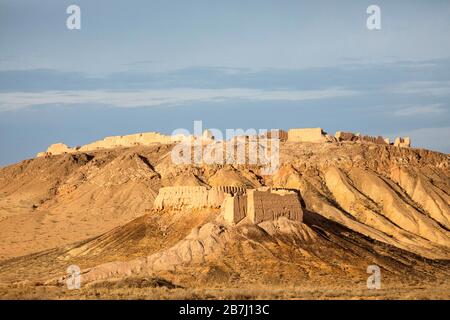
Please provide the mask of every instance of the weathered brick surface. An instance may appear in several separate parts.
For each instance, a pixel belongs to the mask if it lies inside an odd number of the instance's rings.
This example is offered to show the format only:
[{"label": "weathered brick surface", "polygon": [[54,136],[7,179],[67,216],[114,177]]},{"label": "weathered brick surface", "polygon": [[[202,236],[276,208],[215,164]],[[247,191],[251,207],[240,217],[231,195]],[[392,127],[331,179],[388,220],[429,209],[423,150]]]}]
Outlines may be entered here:
[{"label": "weathered brick surface", "polygon": [[288,141],[293,142],[326,142],[327,138],[324,132],[321,128],[303,128],[301,129],[289,129],[288,134]]},{"label": "weathered brick surface", "polygon": [[227,194],[234,195],[245,194],[245,189],[243,188],[231,186],[221,186],[208,188],[204,186],[176,186],[174,187],[166,187],[160,188],[158,195],[155,200],[154,204],[154,208],[160,210],[166,208],[178,209],[187,208],[220,208]]},{"label": "weathered brick surface", "polygon": [[285,190],[264,190],[262,187],[261,190],[252,189],[247,191],[247,196],[238,195],[233,197],[231,196],[226,197],[222,206],[222,211],[225,221],[231,224],[236,224],[246,217],[248,217],[248,220],[256,224],[264,221],[273,220],[283,216],[296,221],[302,221],[303,217],[303,212],[298,194],[294,192]]}]

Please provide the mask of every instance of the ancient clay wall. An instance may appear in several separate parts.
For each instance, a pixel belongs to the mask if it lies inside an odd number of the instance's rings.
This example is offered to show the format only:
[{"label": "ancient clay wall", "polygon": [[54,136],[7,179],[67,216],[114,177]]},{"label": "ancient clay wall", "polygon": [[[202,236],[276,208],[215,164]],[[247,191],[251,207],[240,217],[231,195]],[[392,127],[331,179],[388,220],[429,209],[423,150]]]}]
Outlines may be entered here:
[{"label": "ancient clay wall", "polygon": [[247,196],[242,195],[233,196],[229,195],[225,197],[225,198],[223,203],[221,207],[221,211],[225,220],[230,224],[235,224],[239,222],[247,216]]},{"label": "ancient clay wall", "polygon": [[291,220],[302,221],[303,217],[303,212],[298,195],[294,192],[286,191],[267,191],[249,190],[247,193],[247,215],[250,221],[256,224],[268,220],[275,220],[283,215]]},{"label": "ancient clay wall", "polygon": [[303,213],[299,199],[296,193],[284,190],[269,190],[265,191],[255,190],[248,190],[247,195],[230,196],[226,196],[222,205],[221,211],[226,222],[230,224],[237,224],[247,216],[250,222],[257,224],[264,221],[274,220],[283,216],[296,221],[302,221]]},{"label": "ancient clay wall", "polygon": [[327,138],[325,134],[321,128],[305,128],[301,129],[289,129],[288,134],[288,141],[295,142],[323,142],[327,141]]},{"label": "ancient clay wall", "polygon": [[384,138],[380,136],[376,137],[368,136],[362,136],[361,135],[360,140],[364,142],[369,142],[377,144],[389,144],[389,140],[388,138]]},{"label": "ancient clay wall", "polygon": [[100,149],[120,147],[130,147],[140,145],[149,145],[153,143],[169,144],[175,142],[183,140],[184,136],[183,135],[169,136],[154,132],[146,132],[148,133],[143,133],[121,136],[115,136],[107,137],[102,140],[96,141],[78,148],[70,148],[62,143],[54,144],[49,147],[46,152],[41,152],[37,154],[37,156],[52,155],[56,155],[66,153],[71,153],[79,151],[84,152],[94,151]]},{"label": "ancient clay wall", "polygon": [[176,187],[164,187],[160,189],[154,203],[154,208],[158,210],[167,209],[187,209],[210,208],[220,208],[224,218],[229,224],[236,224],[246,217],[248,217],[250,222],[257,224],[263,221],[274,220],[282,216],[286,217],[292,220],[302,221],[303,213],[298,194],[292,191],[284,190],[272,190],[268,188],[264,188],[247,190],[239,187],[224,186],[208,188],[204,186],[178,186]]},{"label": "ancient clay wall", "polygon": [[130,147],[138,145],[148,145],[154,143],[158,143],[167,144],[171,143],[175,141],[181,141],[184,136],[168,136],[153,132],[146,132],[148,133],[143,133],[121,136],[116,136],[106,137],[106,138],[81,147],[79,151],[91,151],[104,148],[125,147]]},{"label": "ancient clay wall", "polygon": [[211,208],[219,208],[222,204],[227,194],[228,195],[243,195],[246,193],[246,189],[241,187],[227,186],[219,186],[215,187],[212,187],[212,188],[208,190],[207,199],[207,206]]},{"label": "ancient clay wall", "polygon": [[199,208],[206,207],[207,203],[207,199],[208,191],[206,187],[202,186],[180,186],[178,187],[164,187],[159,189],[159,192],[154,202],[154,208],[156,209],[171,208],[175,209],[188,208]]},{"label": "ancient clay wall", "polygon": [[[343,141],[353,141],[368,142],[378,144],[385,144],[390,145],[390,139],[379,136],[375,137],[371,136],[356,134],[348,132],[337,131],[335,135],[336,140],[340,142]],[[397,137],[394,142],[394,146],[403,147],[411,147],[411,141],[409,137]]]},{"label": "ancient clay wall", "polygon": [[288,140],[288,132],[284,130],[276,129],[272,129],[274,130],[269,130],[265,136],[269,139],[277,138],[281,141],[283,141],[283,142]]},{"label": "ancient clay wall", "polygon": [[160,210],[166,208],[178,209],[187,208],[220,208],[227,194],[232,195],[241,195],[245,194],[245,188],[229,186],[223,186],[208,188],[204,186],[177,186],[175,187],[166,187],[160,188],[158,195],[155,199],[154,204],[154,208]]},{"label": "ancient clay wall", "polygon": [[238,195],[242,195],[246,193],[246,189],[242,187],[232,186],[218,186],[216,187],[212,187],[211,190],[215,190],[234,195],[236,194]]},{"label": "ancient clay wall", "polygon": [[362,136],[358,133],[359,134],[355,134],[351,132],[347,132],[337,131],[335,135],[336,140],[340,142],[345,141],[355,141],[368,142],[378,144],[390,144],[389,138],[386,138],[379,136],[376,137],[364,135]]},{"label": "ancient clay wall", "polygon": [[394,146],[401,147],[409,147],[411,146],[411,142],[409,137],[397,137],[394,142]]}]

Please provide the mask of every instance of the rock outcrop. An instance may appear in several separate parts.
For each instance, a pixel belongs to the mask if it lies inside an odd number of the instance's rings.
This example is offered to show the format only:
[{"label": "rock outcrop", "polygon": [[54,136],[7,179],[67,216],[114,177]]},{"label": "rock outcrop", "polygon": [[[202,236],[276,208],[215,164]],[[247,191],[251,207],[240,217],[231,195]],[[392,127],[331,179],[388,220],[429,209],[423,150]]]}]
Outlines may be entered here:
[{"label": "rock outcrop", "polygon": [[351,132],[349,132],[337,131],[335,134],[335,138],[336,138],[338,142],[345,141],[358,141],[360,136],[358,135],[360,134],[355,134]]}]

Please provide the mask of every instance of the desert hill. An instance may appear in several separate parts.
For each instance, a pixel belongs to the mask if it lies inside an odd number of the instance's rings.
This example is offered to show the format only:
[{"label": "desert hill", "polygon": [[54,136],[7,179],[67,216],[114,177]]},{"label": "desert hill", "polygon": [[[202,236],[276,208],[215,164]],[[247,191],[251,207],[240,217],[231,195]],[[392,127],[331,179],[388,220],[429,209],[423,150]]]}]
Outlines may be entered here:
[{"label": "desert hill", "polygon": [[[242,165],[173,165],[170,160],[171,144],[123,147],[40,157],[0,169],[0,284],[8,286],[12,284],[19,296],[24,294],[22,287],[32,286],[38,296],[43,283],[53,287],[49,297],[62,297],[60,284],[69,264],[78,264],[84,271],[84,279],[107,296],[106,288],[113,288],[117,294],[134,279],[161,279],[178,288],[173,292],[218,289],[219,293],[203,291],[199,295],[228,296],[224,289],[244,287],[250,290],[281,290],[289,286],[295,293],[300,284],[314,294],[327,296],[336,290],[351,297],[356,282],[356,290],[364,291],[367,265],[376,264],[383,270],[387,286],[393,286],[398,294],[407,295],[406,287],[424,286],[441,298],[445,287],[448,295],[450,264],[450,156],[426,150],[350,141],[313,143],[288,141],[280,144],[281,169],[274,175],[262,175],[256,166]],[[265,186],[290,189],[299,192],[304,212],[303,223],[282,218],[254,225],[244,222],[234,226],[226,225],[216,209],[153,211],[153,202],[162,186],[215,186],[226,185],[249,188]],[[313,290],[317,285],[326,288],[321,294]],[[280,297],[297,297],[290,294],[280,293]],[[137,288],[133,295],[139,296],[143,293]],[[87,289],[81,293],[73,294],[90,295]]]}]

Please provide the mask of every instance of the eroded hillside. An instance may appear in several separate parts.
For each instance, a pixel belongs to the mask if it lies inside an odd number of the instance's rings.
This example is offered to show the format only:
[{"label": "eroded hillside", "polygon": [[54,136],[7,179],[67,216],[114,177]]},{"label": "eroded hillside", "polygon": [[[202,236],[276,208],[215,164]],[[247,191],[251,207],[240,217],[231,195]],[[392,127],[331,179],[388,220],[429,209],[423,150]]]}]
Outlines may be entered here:
[{"label": "eroded hillside", "polygon": [[[256,286],[279,288],[288,285],[329,283],[340,278],[338,288],[349,288],[355,283],[365,284],[367,266],[376,263],[387,273],[387,282],[393,284],[426,282],[448,286],[450,250],[450,185],[449,156],[431,151],[357,142],[309,143],[283,142],[281,146],[281,168],[273,175],[261,175],[258,167],[241,165],[173,165],[170,158],[171,145],[158,145],[123,148],[41,157],[4,168],[0,170],[0,256],[3,260],[0,266],[0,282],[8,284],[26,281],[57,285],[69,264],[78,264],[84,271],[85,281],[96,283],[134,277],[163,277],[178,286],[191,289],[209,286],[227,287]],[[152,211],[154,200],[161,186],[217,186],[221,185],[254,188],[264,186],[292,189],[299,192],[304,212],[304,222],[298,222],[282,219],[257,225],[242,223],[234,227],[224,224],[217,210]]]}]

